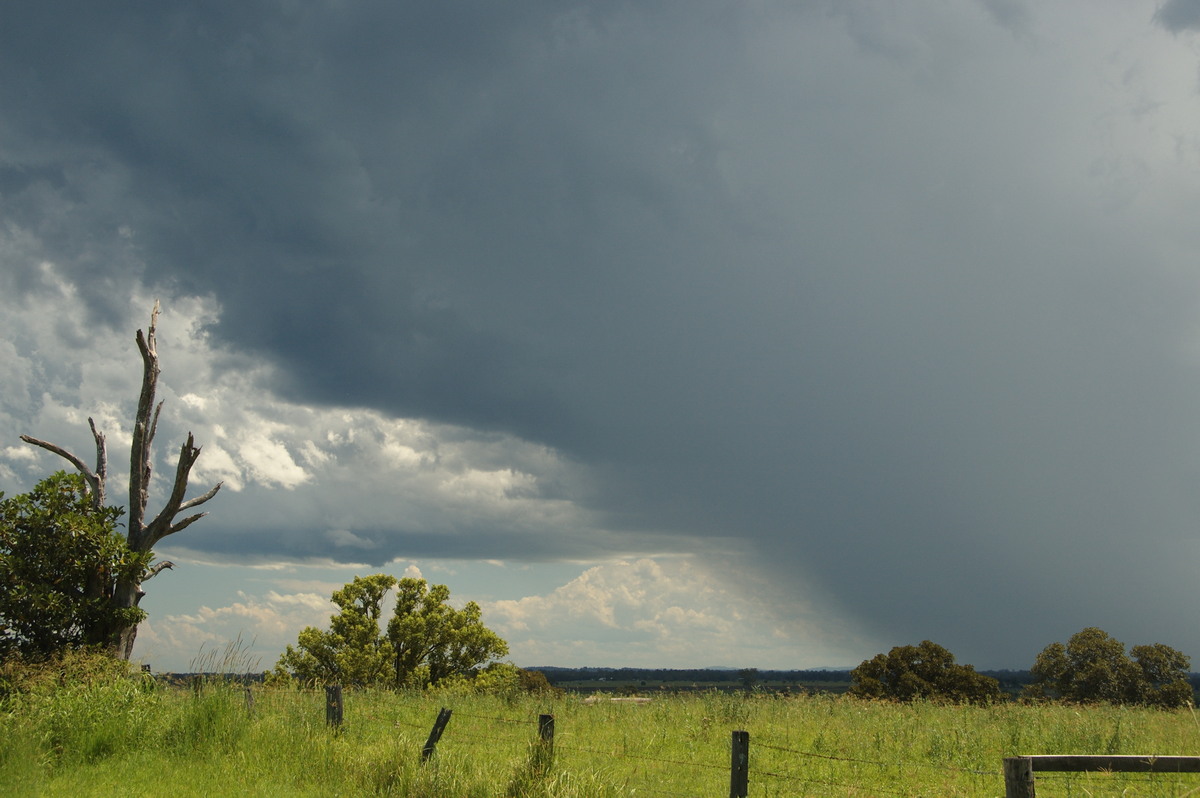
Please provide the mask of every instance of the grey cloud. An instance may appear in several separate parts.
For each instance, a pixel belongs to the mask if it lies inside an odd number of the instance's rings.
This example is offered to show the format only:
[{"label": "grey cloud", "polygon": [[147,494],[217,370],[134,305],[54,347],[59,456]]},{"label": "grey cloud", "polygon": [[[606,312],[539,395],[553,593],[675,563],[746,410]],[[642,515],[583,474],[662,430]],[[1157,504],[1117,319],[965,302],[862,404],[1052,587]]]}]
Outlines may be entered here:
[{"label": "grey cloud", "polygon": [[1154,16],[1155,21],[1168,30],[1178,32],[1200,28],[1200,3],[1195,0],[1168,0],[1159,7]]},{"label": "grey cloud", "polygon": [[979,0],[995,21],[1015,34],[1023,34],[1029,32],[1032,19],[1032,13],[1028,4],[1023,0]]},{"label": "grey cloud", "polygon": [[[555,3],[364,5],[354,10],[252,3],[206,9],[162,2],[149,11],[85,3],[68,29],[29,9],[42,49],[0,33],[5,114],[0,211],[31,228],[98,303],[131,276],[219,297],[226,314],[213,332],[225,344],[262,353],[282,368],[277,390],[300,401],[364,406],[519,436],[560,449],[597,478],[583,502],[620,535],[621,548],[701,546],[736,535],[770,578],[821,583],[830,601],[900,643],[931,637],[981,664],[1018,665],[1040,646],[1089,623],[1153,627],[1169,643],[1200,646],[1171,633],[1196,596],[1175,557],[1157,577],[1145,551],[1186,544],[1194,514],[1196,367],[1181,351],[1194,326],[1193,281],[1171,253],[1192,227],[1174,226],[1151,176],[1135,169],[1112,128],[1127,97],[1092,105],[1076,82],[1103,65],[1054,72],[984,17],[923,6],[890,17],[867,5],[591,4],[566,12]],[[590,548],[571,536],[547,544],[511,530],[405,528],[350,529],[381,551],[568,557]],[[321,557],[318,538],[279,531],[254,538],[209,536],[207,546]],[[1013,31],[1029,23],[1024,4],[984,2],[993,19]],[[1157,18],[1174,31],[1187,24],[1183,3],[1168,3]],[[1135,600],[1110,587],[1131,579],[1163,586]]]}]

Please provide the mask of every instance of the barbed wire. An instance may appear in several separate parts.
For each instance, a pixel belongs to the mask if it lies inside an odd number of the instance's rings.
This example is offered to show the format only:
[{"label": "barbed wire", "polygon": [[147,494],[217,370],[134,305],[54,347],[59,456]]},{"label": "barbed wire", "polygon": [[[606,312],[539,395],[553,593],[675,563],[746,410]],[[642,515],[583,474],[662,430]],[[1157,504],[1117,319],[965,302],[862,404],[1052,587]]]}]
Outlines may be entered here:
[{"label": "barbed wire", "polygon": [[[769,777],[806,784],[818,784],[824,786],[845,789],[859,789],[862,785],[851,784],[807,777],[795,776],[787,774],[780,774],[767,771],[755,770],[756,775]],[[873,793],[880,793],[901,796],[909,796],[913,793],[883,788],[873,785],[871,789]]]},{"label": "barbed wire", "polygon": [[987,771],[926,762],[900,760],[885,762],[849,757],[830,755],[803,751],[757,741],[751,744],[755,747],[770,749],[805,757],[872,765],[884,767],[895,767],[908,766],[923,767],[940,770],[987,776],[1003,776],[1001,771]]},{"label": "barbed wire", "polygon": [[470,718],[474,719],[491,721],[499,723],[503,723],[525,725],[532,725],[537,726],[538,720],[528,720],[501,718],[477,715],[455,711],[453,716]]},{"label": "barbed wire", "polygon": [[[599,756],[669,765],[727,772],[728,766],[607,750],[601,750],[566,744],[556,743],[555,752],[581,753]],[[842,789],[852,789],[859,785],[816,778],[810,776],[751,769],[755,776]],[[806,753],[783,747],[759,743],[758,745],[787,753],[839,761],[891,767],[893,763],[884,763],[844,757]],[[459,730],[454,734],[454,739],[470,745],[494,742],[513,743],[513,738],[503,738]],[[659,795],[676,796],[688,796],[689,794],[647,787],[638,787],[633,791]],[[909,796],[915,793],[874,786],[872,790],[883,795]],[[974,771],[964,771],[984,775],[995,775],[999,774]],[[471,716],[477,719],[494,720],[500,719]],[[402,723],[415,728],[424,728],[414,724]]]},{"label": "barbed wire", "polygon": [[[539,722],[535,720],[524,720],[493,717],[477,715],[453,711],[452,718],[463,718],[515,725],[527,725],[536,726]],[[427,728],[429,724],[424,725],[407,721],[397,720],[393,720],[393,724],[399,726],[406,726],[414,728]]]},{"label": "barbed wire", "polygon": [[[901,760],[885,762],[860,758],[814,753],[755,740],[751,747],[763,748],[797,756],[881,767],[897,767],[914,766],[981,776],[1002,777],[1002,772],[966,768],[922,762]],[[727,771],[728,766],[607,750],[601,750],[557,742],[555,748],[559,751],[570,752],[712,770]],[[818,780],[803,776],[753,769],[754,773],[761,776],[796,781],[819,783],[837,787],[848,787],[853,785]],[[456,712],[459,717],[513,725],[537,725],[537,721],[495,717]],[[514,742],[513,738],[504,738],[475,733],[459,729],[455,734],[455,738],[463,738],[479,742]],[[396,720],[396,724],[423,730],[421,725]],[[889,792],[889,794],[904,795],[900,792]]]},{"label": "barbed wire", "polygon": [[[718,765],[613,751],[605,751],[567,744],[556,741],[554,747],[556,753],[581,753],[628,760],[634,760],[685,767],[689,767],[727,772],[729,767]],[[497,736],[464,731],[459,727],[452,736],[455,741],[464,742],[469,745],[496,742],[513,743],[515,738],[502,738]],[[503,723],[527,725],[537,725],[537,721],[524,721],[469,714],[456,712],[455,715],[472,719]],[[690,798],[692,794],[647,787],[634,787],[633,792],[682,798]],[[395,725],[423,729],[422,725],[396,720]]]},{"label": "barbed wire", "polygon": [[[614,757],[714,770],[727,771],[727,766],[634,754],[627,752],[623,753],[609,750],[605,751],[578,746],[569,743],[564,744],[559,740],[555,740],[555,751],[561,751],[592,754],[598,756]],[[462,717],[493,722],[536,726],[539,721],[518,720],[477,715],[455,711],[453,717]],[[460,728],[455,733],[455,738],[464,737],[483,741],[512,742],[513,738],[504,738],[464,731]],[[396,720],[394,724],[423,730],[422,725]]]},{"label": "barbed wire", "polygon": [[555,746],[556,750],[562,750],[587,753],[599,756],[614,757],[625,759],[632,759],[706,769],[713,769],[728,772],[728,766],[715,765],[707,763],[691,762],[627,753],[620,753],[613,751],[603,751],[568,745],[560,745],[556,742]]},{"label": "barbed wire", "polygon": [[[752,747],[774,751],[799,757],[885,768],[917,767],[984,777],[1003,778],[1002,772],[911,760],[880,761],[857,757],[818,753],[760,741],[753,741]],[[728,772],[728,766],[612,750],[603,750],[561,742],[561,738],[554,743],[556,752],[597,756],[714,771]],[[751,768],[754,777],[839,789],[853,790],[861,785],[826,779],[814,778],[810,775]],[[1105,777],[1118,776],[1122,783],[1161,783],[1168,781],[1179,784],[1186,783],[1187,774],[1160,774],[1104,772]],[[511,744],[516,741],[515,737],[491,735],[459,728],[453,736],[469,745],[499,742]],[[460,718],[512,726],[537,726],[539,720],[517,719],[455,712]],[[1038,781],[1079,782],[1094,778],[1098,774],[1045,772],[1038,775]],[[873,793],[894,796],[920,796],[922,792],[871,785]],[[685,796],[689,794],[650,787],[633,787],[633,793],[669,796]],[[394,725],[424,730],[424,725],[395,719]],[[1200,792],[1199,787],[1186,793],[1190,795]]]},{"label": "barbed wire", "polygon": [[537,739],[533,738],[502,737],[492,736],[463,730],[460,728],[455,731],[453,737],[449,740],[452,742],[461,739],[465,739],[477,743],[492,743],[515,744],[528,741],[528,739]]},{"label": "barbed wire", "polygon": [[[980,776],[1003,777],[1001,772],[940,765],[922,762],[901,760],[888,762],[810,752],[762,742],[754,742],[754,746],[802,757],[883,767],[916,766]],[[727,772],[729,766],[608,750],[601,750],[557,742],[555,752],[576,753],[669,765]],[[752,773],[758,778],[768,778],[835,789],[857,789],[860,785],[796,774],[752,768]],[[1185,781],[1179,774],[1104,773],[1108,776],[1119,775],[1124,782],[1162,782],[1168,780],[1178,783]],[[514,739],[475,733],[458,729],[454,736],[455,740],[463,740],[469,745],[496,742],[513,743]],[[1045,772],[1038,775],[1038,780],[1081,781],[1098,774]],[[650,787],[633,787],[633,793],[689,798],[690,794]],[[919,796],[924,793],[872,785],[871,789],[874,794],[897,796]],[[476,720],[535,726],[535,722],[462,714]],[[395,720],[395,724],[420,729],[425,726]]]},{"label": "barbed wire", "polygon": [[429,724],[422,725],[400,720],[393,720],[393,726],[402,726],[421,730],[425,730],[429,728]]},{"label": "barbed wire", "polygon": [[635,794],[642,792],[656,795],[677,796],[681,798],[694,798],[694,795],[690,793],[681,793],[673,791],[662,790],[646,787],[634,787],[631,791]]}]

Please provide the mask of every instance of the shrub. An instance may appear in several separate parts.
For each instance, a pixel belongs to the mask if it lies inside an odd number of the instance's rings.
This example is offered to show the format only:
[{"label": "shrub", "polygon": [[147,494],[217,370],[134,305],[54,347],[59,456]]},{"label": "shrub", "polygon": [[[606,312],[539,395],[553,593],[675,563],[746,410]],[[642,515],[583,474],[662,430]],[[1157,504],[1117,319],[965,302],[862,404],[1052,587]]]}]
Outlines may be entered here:
[{"label": "shrub", "polygon": [[52,693],[62,688],[76,686],[93,687],[134,679],[146,690],[154,684],[149,678],[132,672],[129,662],[115,658],[98,648],[66,649],[46,659],[28,660],[16,654],[0,661],[0,701],[20,695],[43,695]]},{"label": "shrub", "polygon": [[1038,656],[1031,670],[1035,680],[1026,688],[1026,695],[1035,698],[1053,698],[1081,702],[1106,702],[1116,704],[1136,704],[1165,708],[1187,706],[1193,699],[1193,690],[1187,678],[1191,660],[1179,651],[1163,644],[1133,646],[1130,657],[1126,654],[1124,645],[1099,628],[1088,627],[1073,635],[1065,645],[1059,642],[1048,645]]},{"label": "shrub", "polygon": [[887,699],[903,701],[926,700],[943,700],[958,703],[989,703],[1001,697],[999,682],[994,678],[977,673],[972,666],[955,664],[953,655],[945,648],[930,641],[923,641],[919,646],[896,646],[887,654],[878,654],[873,659],[865,661],[851,672],[852,684],[849,693],[855,697]]}]

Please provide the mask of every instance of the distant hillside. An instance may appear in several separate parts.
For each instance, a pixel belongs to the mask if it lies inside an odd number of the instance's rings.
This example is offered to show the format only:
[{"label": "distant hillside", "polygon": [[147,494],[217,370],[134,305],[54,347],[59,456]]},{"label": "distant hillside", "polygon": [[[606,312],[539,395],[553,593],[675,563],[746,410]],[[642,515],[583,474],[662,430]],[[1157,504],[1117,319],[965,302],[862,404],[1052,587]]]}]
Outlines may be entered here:
[{"label": "distant hillside", "polygon": [[[792,692],[806,691],[843,692],[849,688],[851,681],[850,669],[763,670],[755,669],[712,668],[690,669],[618,668],[585,667],[577,668],[545,666],[528,669],[541,671],[553,685],[574,692],[647,692],[657,690],[685,691],[698,690],[738,690],[748,688]],[[1016,694],[1033,678],[1028,671],[999,670],[980,672],[998,680],[1005,692]]]},{"label": "distant hillside", "polygon": [[715,689],[725,690],[752,687],[771,690],[811,690],[816,689],[841,692],[848,688],[850,679],[849,670],[767,670],[722,668],[678,669],[630,668],[568,668],[547,666],[529,669],[541,671],[551,683],[558,687],[577,692],[626,692],[664,689],[677,691]]}]

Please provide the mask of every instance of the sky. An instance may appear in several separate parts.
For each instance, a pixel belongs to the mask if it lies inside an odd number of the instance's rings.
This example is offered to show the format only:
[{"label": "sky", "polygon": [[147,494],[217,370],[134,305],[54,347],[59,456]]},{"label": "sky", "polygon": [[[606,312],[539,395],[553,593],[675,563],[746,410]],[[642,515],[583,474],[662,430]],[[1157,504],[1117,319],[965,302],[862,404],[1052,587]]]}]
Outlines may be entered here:
[{"label": "sky", "polygon": [[123,461],[141,373],[134,335],[161,301],[157,507],[177,448],[190,430],[201,447],[191,494],[224,484],[204,519],[158,547],[177,567],[149,581],[135,657],[173,671],[234,640],[267,669],[304,626],[327,623],[330,593],[358,574],[420,575],[479,605],[520,666],[846,668],[891,647],[931,639],[978,668],[1027,668],[1045,645],[1097,625],[1129,645],[1162,641],[1200,659],[1200,535],[1200,1],[886,2],[859,0],[441,3],[256,0],[204,3],[17,3],[0,29],[0,486],[18,494],[66,463],[18,440],[27,432],[91,458],[90,416],[107,433],[113,462]]}]

